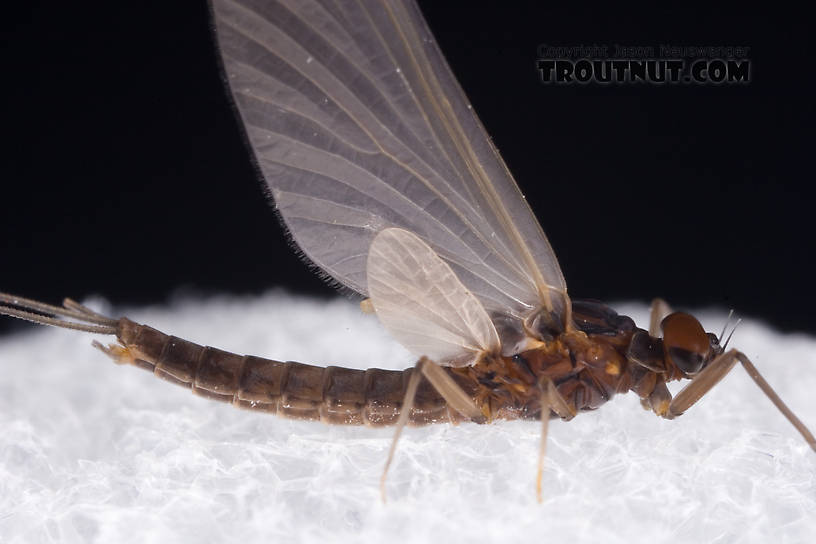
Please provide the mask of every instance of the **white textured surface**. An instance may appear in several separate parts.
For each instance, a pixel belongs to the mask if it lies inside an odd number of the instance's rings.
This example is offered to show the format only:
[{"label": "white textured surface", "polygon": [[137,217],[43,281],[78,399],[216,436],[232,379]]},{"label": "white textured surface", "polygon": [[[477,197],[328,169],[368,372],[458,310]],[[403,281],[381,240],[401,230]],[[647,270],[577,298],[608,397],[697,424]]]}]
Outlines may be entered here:
[{"label": "white textured surface", "polygon": [[[0,339],[0,542],[354,542],[478,542],[526,540],[584,542],[808,542],[816,532],[816,456],[738,367],[712,394],[677,421],[664,421],[643,411],[632,394],[619,397],[595,413],[551,424],[545,504],[536,504],[533,488],[539,425],[521,422],[410,429],[404,434],[389,481],[389,503],[379,501],[378,482],[392,431],[294,422],[244,411],[193,396],[138,369],[117,367],[89,345],[89,335],[33,327],[31,331]],[[410,356],[385,336],[374,319],[361,315],[353,304],[339,300],[327,303],[273,293],[254,300],[214,299],[203,302],[179,302],[172,308],[126,309],[128,316],[187,339],[242,353],[325,364],[355,366],[406,367]],[[738,329],[733,343],[747,353],[781,395],[811,428],[816,427],[816,340],[800,335],[782,335],[749,321]],[[719,332],[725,315],[702,314],[707,329]],[[616,307],[644,324],[645,307]]]}]

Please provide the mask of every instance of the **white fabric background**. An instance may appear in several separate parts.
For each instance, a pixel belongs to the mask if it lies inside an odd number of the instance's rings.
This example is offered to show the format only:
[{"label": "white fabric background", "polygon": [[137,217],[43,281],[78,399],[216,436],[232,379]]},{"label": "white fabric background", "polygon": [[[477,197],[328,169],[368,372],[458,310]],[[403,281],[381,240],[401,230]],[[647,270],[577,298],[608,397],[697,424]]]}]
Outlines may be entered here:
[{"label": "white fabric background", "polygon": [[[389,503],[380,503],[378,485],[392,430],[326,426],[247,412],[201,398],[132,367],[118,367],[89,346],[91,335],[31,326],[32,330],[0,338],[0,542],[373,542],[509,542],[518,539],[552,542],[808,542],[816,532],[816,456],[739,367],[699,404],[677,421],[664,421],[644,411],[632,394],[620,396],[596,412],[551,425],[543,506],[535,502],[534,481],[539,425],[527,422],[432,427],[406,430],[389,478]],[[274,292],[255,299],[215,298],[203,301],[179,300],[170,308],[125,308],[127,316],[190,340],[241,353],[320,364],[391,368],[411,366],[411,356],[386,336],[373,317],[362,315],[354,304],[343,300],[324,302]],[[746,352],[780,394],[811,429],[816,429],[816,340],[803,335],[783,335],[750,320],[739,327],[732,344]],[[705,328],[719,333],[726,314],[702,312]],[[645,324],[646,307],[620,304],[616,308]]]}]

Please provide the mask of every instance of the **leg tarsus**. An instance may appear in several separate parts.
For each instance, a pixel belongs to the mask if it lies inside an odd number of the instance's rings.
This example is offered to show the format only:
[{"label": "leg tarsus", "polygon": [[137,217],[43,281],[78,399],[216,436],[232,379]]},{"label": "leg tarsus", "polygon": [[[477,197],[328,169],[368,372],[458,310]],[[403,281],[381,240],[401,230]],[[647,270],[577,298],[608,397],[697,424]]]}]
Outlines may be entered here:
[{"label": "leg tarsus", "polygon": [[425,363],[428,360],[424,357],[419,360],[410,376],[401,410],[395,426],[395,431],[380,481],[380,490],[382,503],[386,503],[386,489],[385,485],[388,471],[392,462],[401,433],[408,421],[410,413],[413,407],[416,393],[422,375],[421,368]]},{"label": "leg tarsus", "polygon": [[541,390],[541,433],[539,453],[537,465],[536,486],[536,496],[539,503],[543,503],[542,486],[544,463],[546,455],[546,450],[549,418],[551,410],[567,421],[571,419],[577,414],[575,408],[568,403],[558,391],[552,379],[545,377],[538,383]]},{"label": "leg tarsus", "polygon": [[536,497],[539,504],[543,503],[542,483],[544,466],[544,460],[546,456],[546,451],[549,416],[549,409],[545,409],[542,403],[541,432],[539,452],[537,463],[536,484]]},{"label": "leg tarsus", "polygon": [[809,430],[781,399],[768,383],[761,375],[749,359],[741,352],[732,349],[732,351],[743,366],[748,374],[755,382],[758,386],[790,422],[803,437],[815,452],[816,450],[816,439]]}]

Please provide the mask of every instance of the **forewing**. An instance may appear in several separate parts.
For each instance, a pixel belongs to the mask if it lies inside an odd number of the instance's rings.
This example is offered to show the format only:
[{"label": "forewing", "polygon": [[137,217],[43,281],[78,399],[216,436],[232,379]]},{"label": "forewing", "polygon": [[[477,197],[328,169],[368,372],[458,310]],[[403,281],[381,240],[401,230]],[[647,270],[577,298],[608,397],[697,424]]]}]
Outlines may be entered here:
[{"label": "forewing", "polygon": [[424,355],[439,363],[457,366],[470,364],[483,352],[498,353],[500,349],[499,337],[493,324],[481,303],[461,282],[451,268],[423,241],[411,232],[397,228],[388,228],[378,234],[371,245],[367,260],[367,280],[370,296],[377,316],[392,336],[418,357]]},{"label": "forewing", "polygon": [[406,0],[213,0],[217,33],[228,81],[254,153],[277,208],[297,244],[307,256],[335,280],[366,296],[370,293],[366,272],[367,253],[375,236],[385,228],[400,227],[417,234],[440,256],[490,312],[521,317],[538,307],[561,313],[566,289],[559,265],[543,232],[448,67],[415,3]]}]

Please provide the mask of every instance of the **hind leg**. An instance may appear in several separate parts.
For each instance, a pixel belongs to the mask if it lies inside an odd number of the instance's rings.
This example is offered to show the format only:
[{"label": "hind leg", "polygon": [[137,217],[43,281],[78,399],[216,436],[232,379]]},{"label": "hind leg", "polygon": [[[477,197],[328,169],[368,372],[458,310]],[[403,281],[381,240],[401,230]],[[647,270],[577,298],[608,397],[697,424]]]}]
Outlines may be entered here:
[{"label": "hind leg", "polygon": [[459,413],[477,423],[484,423],[486,418],[480,409],[472,400],[441,367],[426,357],[422,357],[415,366],[407,385],[399,417],[395,425],[395,431],[381,478],[380,487],[382,501],[386,501],[385,484],[388,471],[392,462],[401,433],[408,421],[413,407],[418,387],[422,377],[426,378],[447,403]]},{"label": "hind leg", "polygon": [[567,402],[564,398],[558,391],[552,379],[548,378],[543,378],[539,385],[541,389],[541,435],[536,478],[536,495],[539,503],[543,502],[542,491],[542,483],[544,463],[546,452],[548,425],[550,417],[550,411],[554,412],[563,419],[568,420],[572,419],[576,414],[575,408]]}]

